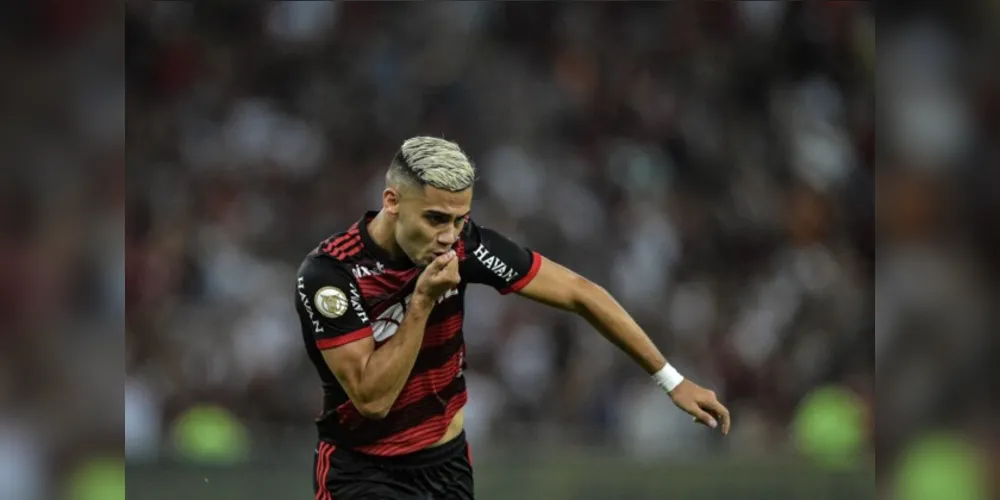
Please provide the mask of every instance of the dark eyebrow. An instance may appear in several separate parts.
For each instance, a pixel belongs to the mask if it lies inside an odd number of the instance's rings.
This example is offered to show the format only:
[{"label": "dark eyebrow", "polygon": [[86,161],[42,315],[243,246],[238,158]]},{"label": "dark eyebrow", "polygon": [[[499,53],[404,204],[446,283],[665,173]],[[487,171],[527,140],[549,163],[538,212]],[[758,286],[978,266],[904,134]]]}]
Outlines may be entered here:
[{"label": "dark eyebrow", "polygon": [[[431,209],[424,212],[426,214],[438,216],[450,217],[451,214]],[[457,217],[458,219],[462,219],[467,217],[471,214],[471,210],[464,214]]]}]

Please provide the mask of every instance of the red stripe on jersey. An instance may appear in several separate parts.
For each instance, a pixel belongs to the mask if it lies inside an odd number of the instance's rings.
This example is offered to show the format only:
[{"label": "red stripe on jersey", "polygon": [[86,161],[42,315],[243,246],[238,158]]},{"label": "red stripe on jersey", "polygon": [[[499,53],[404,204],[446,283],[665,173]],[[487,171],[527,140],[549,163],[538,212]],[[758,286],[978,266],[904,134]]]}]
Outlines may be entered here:
[{"label": "red stripe on jersey", "polygon": [[333,248],[329,254],[340,260],[346,259],[348,252],[352,255],[364,247],[360,236],[354,236],[354,237]]},{"label": "red stripe on jersey", "polygon": [[463,350],[459,349],[444,365],[437,368],[431,369],[414,376],[407,382],[390,411],[406,411],[407,406],[416,402],[426,396],[440,391],[458,375],[463,357]]},{"label": "red stripe on jersey", "polygon": [[[462,363],[464,349],[460,349],[443,365],[414,375],[408,380],[391,408],[390,412],[399,413],[408,411],[408,406],[431,394],[438,392],[456,378]],[[350,399],[337,408],[341,423],[348,423],[359,422],[364,418]]]},{"label": "red stripe on jersey", "polygon": [[356,236],[359,236],[359,229],[356,222],[347,232],[333,239],[324,246],[324,253],[330,253],[334,249],[338,247],[343,243]]},{"label": "red stripe on jersey", "polygon": [[387,437],[371,445],[361,446],[356,449],[361,452],[379,456],[395,456],[414,452],[425,448],[441,439],[447,430],[448,426],[454,417],[467,401],[467,392],[463,391],[451,399],[446,406],[446,411],[442,414],[434,416],[420,424]]},{"label": "red stripe on jersey", "polygon": [[[383,274],[366,276],[357,279],[358,284],[362,294],[366,300],[381,298],[383,299],[396,293],[407,286],[409,282],[419,276],[420,269],[411,269],[406,271],[386,270]],[[379,311],[372,311],[377,315]]]},{"label": "red stripe on jersey", "polygon": [[421,349],[432,347],[445,343],[461,330],[463,323],[463,316],[461,312],[457,312],[442,321],[435,323],[426,327],[423,343]]},{"label": "red stripe on jersey", "polygon": [[504,295],[517,292],[524,288],[537,274],[541,265],[542,259],[541,255],[539,253],[532,251],[532,264],[527,274],[510,286],[500,291],[500,293]]},{"label": "red stripe on jersey", "polygon": [[329,349],[337,347],[372,336],[373,332],[371,326],[367,325],[359,330],[335,337],[316,340],[316,345],[318,349],[323,350]]},{"label": "red stripe on jersey", "polygon": [[372,279],[375,277],[364,277],[357,280],[362,296],[368,299],[378,297],[384,297],[390,295],[395,288],[385,280],[377,279]]},{"label": "red stripe on jersey", "polygon": [[358,239],[358,244],[354,246],[349,248],[345,248],[341,253],[340,259],[342,260],[353,256],[359,253],[364,247],[361,241],[360,236]]}]

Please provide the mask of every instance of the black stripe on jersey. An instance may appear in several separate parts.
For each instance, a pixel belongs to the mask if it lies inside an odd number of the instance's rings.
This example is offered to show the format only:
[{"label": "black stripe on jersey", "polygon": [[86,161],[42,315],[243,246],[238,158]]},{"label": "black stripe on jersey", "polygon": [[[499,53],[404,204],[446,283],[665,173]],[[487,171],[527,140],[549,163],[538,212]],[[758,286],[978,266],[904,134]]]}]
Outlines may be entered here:
[{"label": "black stripe on jersey", "polygon": [[411,376],[416,376],[424,372],[440,367],[449,361],[462,347],[464,343],[464,338],[459,327],[454,334],[447,340],[441,344],[431,347],[422,348],[418,355],[417,359],[411,372]]},{"label": "black stripe on jersey", "polygon": [[[415,285],[419,275],[416,275],[401,287],[387,296],[381,297],[366,296],[365,298],[370,308],[370,317],[376,318],[393,305],[402,301],[415,290]],[[375,277],[364,277],[359,280],[359,288],[364,292],[366,286],[360,282],[363,280],[369,280],[376,281]],[[432,326],[431,322],[436,321],[435,314],[438,310],[436,306],[428,320],[428,326]]]},{"label": "black stripe on jersey", "polygon": [[383,420],[365,420],[358,428],[344,429],[336,424],[325,426],[327,430],[322,435],[333,435],[339,444],[352,447],[368,445],[398,433],[417,426],[437,415],[443,414],[446,410],[448,401],[466,389],[465,377],[457,377],[437,393],[430,393],[399,411],[390,412]]}]

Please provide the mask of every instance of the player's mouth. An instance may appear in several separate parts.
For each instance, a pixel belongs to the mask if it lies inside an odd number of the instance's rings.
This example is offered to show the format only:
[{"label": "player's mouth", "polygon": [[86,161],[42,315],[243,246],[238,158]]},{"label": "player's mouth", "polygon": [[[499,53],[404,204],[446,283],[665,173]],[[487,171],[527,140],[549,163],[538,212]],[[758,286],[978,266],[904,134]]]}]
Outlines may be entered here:
[{"label": "player's mouth", "polygon": [[446,248],[446,249],[434,251],[431,252],[433,256],[433,258],[436,258],[441,256],[447,253],[452,249],[450,248]]}]

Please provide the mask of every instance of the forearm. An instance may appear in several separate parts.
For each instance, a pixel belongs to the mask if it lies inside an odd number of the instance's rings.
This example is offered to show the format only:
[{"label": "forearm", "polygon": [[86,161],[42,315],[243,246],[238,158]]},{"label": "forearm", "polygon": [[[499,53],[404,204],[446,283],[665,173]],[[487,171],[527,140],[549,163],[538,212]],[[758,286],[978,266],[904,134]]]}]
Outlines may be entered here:
[{"label": "forearm", "polygon": [[371,406],[387,412],[401,392],[411,372],[423,340],[424,332],[429,315],[433,308],[434,301],[415,298],[411,302],[395,335],[373,352],[366,362],[361,380],[361,385],[358,389],[359,396]]},{"label": "forearm", "polygon": [[649,374],[655,373],[665,366],[666,361],[663,355],[648,336],[620,304],[604,289],[594,283],[589,283],[580,289],[574,305],[574,311],[586,320],[607,339],[627,354]]}]

